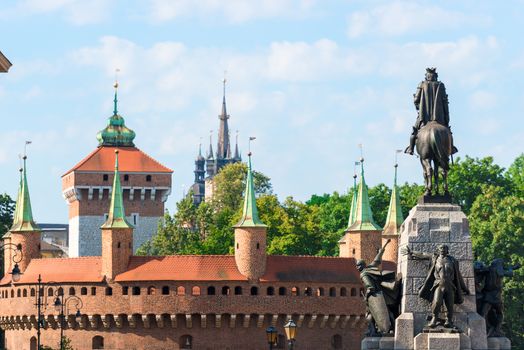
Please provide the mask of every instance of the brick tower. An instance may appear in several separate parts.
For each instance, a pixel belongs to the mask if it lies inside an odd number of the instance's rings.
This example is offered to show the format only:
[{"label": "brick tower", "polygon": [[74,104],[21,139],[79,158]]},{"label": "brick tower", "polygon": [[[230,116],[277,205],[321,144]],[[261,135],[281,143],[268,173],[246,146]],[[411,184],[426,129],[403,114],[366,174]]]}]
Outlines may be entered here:
[{"label": "brick tower", "polygon": [[382,245],[384,245],[389,238],[391,241],[384,252],[383,259],[386,260],[391,261],[396,263],[398,258],[398,251],[399,229],[404,220],[401,207],[397,184],[397,172],[398,164],[395,164],[395,168],[394,183],[393,187],[386,221],[382,235]]},{"label": "brick tower", "polygon": [[97,136],[99,143],[98,147],[84,159],[62,176],[62,192],[69,206],[69,257],[88,256],[101,256],[101,239],[99,228],[107,220],[112,190],[112,184],[114,173],[114,150],[119,149],[119,170],[122,175],[122,183],[123,201],[126,209],[125,214],[127,218],[135,227],[133,241],[133,251],[156,234],[159,220],[164,216],[164,204],[171,191],[171,178],[172,170],[164,166],[136,147],[133,142],[136,133],[125,126],[124,118],[118,114],[117,105],[117,90],[118,84],[115,84],[114,109],[113,113],[106,128],[100,131]]},{"label": "brick tower", "polygon": [[258,216],[258,211],[256,205],[251,162],[251,153],[249,153],[248,166],[242,219],[234,226],[235,230],[235,262],[240,273],[252,281],[257,281],[266,272],[266,238],[267,226],[262,223]]},{"label": "brick tower", "polygon": [[[32,212],[27,179],[26,156],[23,156],[23,168],[21,169],[20,184],[13,220],[13,225],[7,234],[3,236],[4,243],[11,243],[15,245],[21,244],[22,248],[22,254],[18,263],[20,270],[24,272],[32,259],[40,257],[40,243],[41,231],[37,224],[34,222]],[[13,255],[17,253],[8,247],[4,247],[4,272],[12,271]],[[19,258],[15,256],[15,262]]]},{"label": "brick tower", "polygon": [[101,226],[102,246],[102,274],[112,280],[117,275],[127,270],[129,260],[132,254],[133,238],[133,227],[128,221],[125,214],[120,177],[118,166],[119,166],[118,155],[119,151],[115,149],[115,169],[114,173],[110,207],[108,217],[105,223]]},{"label": "brick tower", "polygon": [[357,196],[355,205],[351,210],[349,224],[345,234],[339,242],[340,257],[351,257],[358,260],[363,258],[368,264],[372,262],[378,250],[381,246],[381,237],[382,229],[374,221],[369,201],[367,186],[365,182],[364,173],[363,158],[360,159],[361,167],[361,177],[357,191],[353,194]]}]

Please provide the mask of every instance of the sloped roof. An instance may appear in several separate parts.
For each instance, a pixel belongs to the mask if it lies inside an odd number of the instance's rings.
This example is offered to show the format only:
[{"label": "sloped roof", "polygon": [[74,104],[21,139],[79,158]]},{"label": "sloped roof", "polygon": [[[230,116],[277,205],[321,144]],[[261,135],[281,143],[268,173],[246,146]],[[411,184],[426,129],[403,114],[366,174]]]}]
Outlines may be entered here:
[{"label": "sloped roof", "polygon": [[[238,270],[233,255],[173,255],[160,257],[142,256],[131,256],[127,271],[115,276],[115,282],[154,281],[248,281]],[[266,272],[261,278],[261,282],[295,282],[360,283],[360,277],[353,258],[301,256],[268,256]],[[37,283],[38,275],[42,276],[43,282],[53,281],[60,283],[99,283],[105,279],[101,274],[101,257],[81,257],[79,258],[61,258],[33,259],[18,283],[22,284]],[[382,267],[386,270],[397,270],[394,263],[385,261]],[[0,286],[11,283],[11,277],[8,273],[0,282]]]},{"label": "sloped roof", "polygon": [[120,147],[102,146],[97,148],[81,161],[63,175],[64,176],[74,171],[114,172],[115,150],[119,149],[119,170],[122,172],[140,172],[163,173],[172,173],[173,171],[160,163],[136,147]]},{"label": "sloped roof", "polygon": [[[101,282],[105,279],[101,274],[101,266],[102,262],[101,257],[81,257],[77,258],[60,258],[32,259],[27,268],[21,276],[19,284],[36,284],[40,274],[44,284],[51,281],[59,283],[66,283],[70,282],[83,283],[97,283]],[[11,274],[6,274],[0,282],[0,285],[5,285],[11,283]]]},{"label": "sloped roof", "polygon": [[0,52],[0,72],[7,72],[11,66],[12,65],[10,61],[3,55],[1,51]]}]

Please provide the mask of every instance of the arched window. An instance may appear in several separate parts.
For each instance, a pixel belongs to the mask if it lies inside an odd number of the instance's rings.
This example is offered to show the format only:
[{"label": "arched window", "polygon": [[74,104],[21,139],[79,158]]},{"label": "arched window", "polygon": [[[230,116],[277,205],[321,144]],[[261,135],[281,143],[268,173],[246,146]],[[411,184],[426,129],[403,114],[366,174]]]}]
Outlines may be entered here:
[{"label": "arched window", "polygon": [[195,296],[199,296],[201,293],[200,287],[198,286],[193,286],[192,289],[192,295]]},{"label": "arched window", "polygon": [[140,295],[141,293],[140,287],[139,286],[135,286],[133,287],[132,288],[132,295]]},{"label": "arched window", "polygon": [[324,296],[325,294],[324,289],[323,287],[319,287],[317,290],[317,296]]},{"label": "arched window", "polygon": [[191,335],[182,335],[179,340],[179,345],[180,349],[192,349],[192,346],[193,340]]},{"label": "arched window", "polygon": [[152,179],[151,175],[146,175],[146,180],[147,182],[151,182]]},{"label": "arched window", "polygon": [[183,286],[179,286],[177,289],[177,295],[183,295],[181,296],[185,295],[185,288]]},{"label": "arched window", "polygon": [[87,289],[86,287],[82,287],[81,290],[81,295],[87,295]]},{"label": "arched window", "polygon": [[128,295],[129,291],[129,287],[127,286],[123,286],[122,289],[122,295]]},{"label": "arched window", "polygon": [[156,288],[153,286],[151,286],[147,288],[147,294],[150,295],[155,295],[156,293]]},{"label": "arched window", "polygon": [[48,288],[48,297],[50,297],[54,296],[54,293],[53,288]]},{"label": "arched window", "polygon": [[69,290],[69,295],[75,295],[75,289],[74,287],[70,287]]},{"label": "arched window", "polygon": [[342,349],[342,339],[341,335],[337,334],[334,334],[332,338],[332,348],[335,349]]},{"label": "arched window", "polygon": [[27,297],[27,290],[25,289],[23,289],[23,297]]},{"label": "arched window", "polygon": [[335,297],[336,295],[336,289],[335,287],[331,287],[329,290],[329,296],[331,297]]},{"label": "arched window", "polygon": [[274,287],[267,287],[267,295],[269,296],[273,296],[275,293]]},{"label": "arched window", "polygon": [[30,292],[30,296],[34,297],[36,294],[36,290],[33,288],[31,288]]},{"label": "arched window", "polygon": [[236,286],[234,289],[234,294],[237,295],[242,295],[243,293],[242,287],[240,286]]},{"label": "arched window", "polygon": [[299,288],[297,287],[292,287],[291,291],[291,295],[294,296],[299,296]]},{"label": "arched window", "polygon": [[11,290],[11,298],[15,298],[14,297],[15,293],[14,295],[14,290]]},{"label": "arched window", "polygon": [[304,290],[304,295],[307,296],[312,296],[313,292],[311,287],[306,287]]},{"label": "arched window", "polygon": [[279,287],[278,294],[281,296],[285,296],[287,293],[287,291],[285,287]]},{"label": "arched window", "polygon": [[254,286],[252,286],[250,290],[250,295],[254,296],[257,295],[258,295],[258,287]]},{"label": "arched window", "polygon": [[228,295],[230,294],[230,290],[229,286],[223,286],[222,289],[221,294],[224,295]]},{"label": "arched window", "polygon": [[170,289],[169,291],[169,286],[163,286],[162,289],[162,295],[169,295]]},{"label": "arched window", "polygon": [[111,296],[113,295],[112,288],[110,287],[106,287],[105,291],[105,295],[107,296]]},{"label": "arched window", "polygon": [[37,350],[37,338],[33,336],[33,337],[30,338],[30,350]]},{"label": "arched window", "polygon": [[207,295],[214,295],[216,294],[215,287],[213,286],[209,286],[207,289]]},{"label": "arched window", "polygon": [[352,294],[349,294],[353,297],[358,295],[357,294],[356,288],[351,288],[350,293]]},{"label": "arched window", "polygon": [[62,296],[64,295],[64,292],[62,287],[59,287],[57,291],[57,295]]},{"label": "arched window", "polygon": [[108,178],[108,174],[104,174],[103,177],[103,181],[108,181],[109,177]]},{"label": "arched window", "polygon": [[124,181],[129,181],[129,176],[130,175],[126,174],[124,176]]},{"label": "arched window", "polygon": [[340,296],[345,297],[347,296],[347,289],[344,287],[343,286],[340,290]]},{"label": "arched window", "polygon": [[91,287],[91,295],[96,295],[96,287]]},{"label": "arched window", "polygon": [[104,338],[101,336],[94,336],[92,340],[92,348],[93,350],[104,349]]},{"label": "arched window", "polygon": [[21,297],[21,291],[19,288],[17,291],[17,297]]}]

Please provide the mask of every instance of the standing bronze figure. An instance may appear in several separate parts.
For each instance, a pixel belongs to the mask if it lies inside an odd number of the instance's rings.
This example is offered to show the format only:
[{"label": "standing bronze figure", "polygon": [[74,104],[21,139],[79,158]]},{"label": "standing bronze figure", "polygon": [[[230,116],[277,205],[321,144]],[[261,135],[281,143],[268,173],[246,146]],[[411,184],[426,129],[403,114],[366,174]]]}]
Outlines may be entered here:
[{"label": "standing bronze figure", "polygon": [[426,278],[419,291],[419,296],[431,302],[432,317],[427,326],[431,328],[441,325],[441,321],[438,317],[443,303],[446,307],[446,319],[443,325],[446,328],[454,328],[453,321],[454,304],[462,304],[464,300],[463,294],[469,295],[470,291],[465,284],[460,271],[458,261],[453,257],[449,255],[449,247],[446,245],[440,245],[437,252],[433,254],[427,254],[420,252],[413,252],[407,246],[400,251],[404,255],[408,255],[408,259],[427,260],[431,260],[431,265]]},{"label": "standing bronze figure", "polygon": [[367,309],[368,331],[367,336],[376,336],[386,334],[391,331],[394,326],[394,320],[399,314],[399,296],[400,288],[394,271],[381,271],[379,267],[382,261],[382,257],[387,245],[392,240],[388,239],[384,245],[378,252],[372,263],[371,262],[368,266],[364,260],[357,260],[357,268],[360,272],[360,277],[365,289],[365,298]]},{"label": "standing bronze figure", "polygon": [[426,73],[425,80],[420,83],[414,96],[414,103],[418,113],[417,119],[410,140],[410,144],[404,152],[412,155],[415,147],[420,159],[423,168],[425,184],[425,195],[432,195],[434,189],[435,194],[439,194],[439,169],[442,169],[442,175],[444,194],[449,195],[448,189],[447,176],[449,168],[449,157],[458,151],[453,145],[449,122],[449,115],[448,98],[444,84],[438,80],[438,75],[435,68],[427,68]]},{"label": "standing bronze figure", "polygon": [[494,259],[488,267],[480,262],[475,262],[475,281],[476,285],[480,291],[477,301],[477,311],[486,319],[486,324],[488,337],[500,337],[504,336],[501,328],[503,321],[503,303],[502,299],[503,277],[513,277],[513,271],[519,269],[521,266],[517,264],[508,268],[504,268],[504,259]]}]

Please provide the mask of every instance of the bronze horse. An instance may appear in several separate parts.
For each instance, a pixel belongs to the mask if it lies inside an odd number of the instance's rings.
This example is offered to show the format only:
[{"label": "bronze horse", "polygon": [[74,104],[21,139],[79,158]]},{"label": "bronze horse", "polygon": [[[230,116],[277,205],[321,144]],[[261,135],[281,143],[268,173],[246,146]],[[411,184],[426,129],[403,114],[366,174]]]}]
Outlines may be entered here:
[{"label": "bronze horse", "polygon": [[424,173],[425,187],[425,195],[439,194],[439,168],[442,172],[443,188],[445,195],[449,195],[447,178],[449,167],[449,157],[452,153],[452,136],[450,131],[447,127],[442,125],[435,121],[431,121],[419,130],[416,141],[416,151],[419,154]]}]

